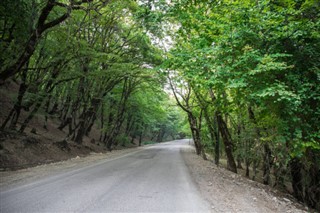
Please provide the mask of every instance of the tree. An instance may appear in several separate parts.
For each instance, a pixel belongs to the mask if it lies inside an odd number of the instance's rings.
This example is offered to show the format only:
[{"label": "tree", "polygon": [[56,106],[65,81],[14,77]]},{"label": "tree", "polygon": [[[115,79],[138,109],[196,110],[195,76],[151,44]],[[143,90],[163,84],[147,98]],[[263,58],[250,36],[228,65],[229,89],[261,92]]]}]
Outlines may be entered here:
[{"label": "tree", "polygon": [[[319,208],[316,203],[319,198],[315,183],[319,184],[319,126],[319,109],[319,85],[318,70],[319,64],[319,13],[319,3],[315,1],[279,1],[275,2],[265,1],[221,1],[217,2],[191,1],[183,1],[175,0],[166,5],[163,15],[176,26],[176,35],[172,37],[174,44],[163,67],[179,71],[183,75],[183,80],[192,84],[194,91],[198,91],[197,103],[204,109],[214,107],[216,111],[221,135],[223,140],[232,142],[232,152],[245,158],[248,166],[252,160],[254,169],[262,159],[264,184],[270,184],[269,178],[272,166],[280,171],[285,170],[291,172],[291,178],[295,196],[300,200],[307,202],[310,206]],[[211,129],[212,121],[207,120],[203,125]],[[261,147],[264,152],[257,152],[253,155],[255,147]],[[210,91],[215,95],[213,101],[207,98]],[[303,170],[310,172],[307,178],[301,175]]]},{"label": "tree", "polygon": [[[58,25],[66,20],[70,15],[72,10],[83,9],[82,5],[92,2],[92,0],[87,0],[75,2],[76,1],[71,1],[67,4],[54,0],[50,0],[46,1],[43,7],[37,1],[24,1],[23,0],[16,2],[8,1],[4,1],[1,7],[5,11],[2,24],[3,33],[2,36],[4,41],[1,49],[5,49],[7,51],[13,51],[8,47],[18,45],[18,47],[23,49],[23,52],[19,49],[15,50],[13,55],[15,59],[5,60],[4,55],[0,60],[4,63],[0,72],[0,84],[10,77],[20,72],[22,68],[26,65],[36,49],[38,43],[45,31]],[[20,42],[16,43],[15,37],[22,33],[18,31],[25,29],[20,24],[16,24],[19,20],[12,16],[14,13],[8,13],[8,11],[15,10],[15,6],[22,10],[26,9],[27,11],[22,12],[27,12],[27,20],[22,21],[28,21],[26,25],[30,27],[24,32],[28,32],[27,36],[24,36],[25,40]],[[56,8],[59,15],[52,18],[52,13]],[[39,5],[42,9],[38,9]],[[36,14],[36,18],[32,17]]]}]

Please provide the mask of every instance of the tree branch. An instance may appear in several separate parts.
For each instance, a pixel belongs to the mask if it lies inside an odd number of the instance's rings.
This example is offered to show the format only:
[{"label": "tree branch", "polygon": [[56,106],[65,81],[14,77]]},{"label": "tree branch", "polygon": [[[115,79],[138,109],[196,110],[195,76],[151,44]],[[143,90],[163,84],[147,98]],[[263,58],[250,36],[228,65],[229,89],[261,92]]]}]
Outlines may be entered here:
[{"label": "tree branch", "polygon": [[172,81],[169,75],[168,73],[168,75],[169,83],[173,93],[178,105],[182,108],[185,112],[193,114],[192,113],[192,112],[184,106],[182,105],[178,98],[174,87],[172,83]]}]

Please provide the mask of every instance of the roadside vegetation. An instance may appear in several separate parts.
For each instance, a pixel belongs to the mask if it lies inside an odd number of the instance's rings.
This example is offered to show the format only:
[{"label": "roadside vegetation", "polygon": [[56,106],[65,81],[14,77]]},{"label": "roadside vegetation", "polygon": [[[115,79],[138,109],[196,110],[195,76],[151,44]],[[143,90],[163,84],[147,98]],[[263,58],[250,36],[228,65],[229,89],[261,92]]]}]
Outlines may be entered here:
[{"label": "roadside vegetation", "polygon": [[[247,177],[254,179],[259,175],[264,184],[284,190],[291,190],[296,198],[313,208],[320,209],[320,61],[320,2],[312,0],[253,1],[249,0],[235,1],[225,0],[217,1],[174,0],[170,1],[96,0],[63,1],[59,0],[3,0],[0,4],[0,36],[1,150],[5,149],[5,143],[15,134],[35,134],[44,129],[51,131],[48,124],[54,119],[57,124],[55,128],[65,133],[63,138],[56,139],[80,144],[96,129],[99,133],[96,139],[102,146],[111,151],[117,146],[132,143],[140,145],[145,141],[160,141],[184,137],[187,133],[193,138],[197,154],[206,159],[209,152],[216,165],[221,164],[221,158],[226,159],[227,168],[236,174],[242,168]],[[32,123],[35,119],[42,122],[41,127],[33,128]],[[185,123],[190,124],[187,131]],[[1,151],[3,157],[7,152]]]},{"label": "roadside vegetation", "polygon": [[167,78],[178,105],[186,113],[195,145],[197,154],[207,158],[206,153],[211,153],[217,166],[221,157],[227,158],[227,168],[236,174],[240,168],[245,170],[245,176],[256,179],[258,172],[264,184],[283,189],[291,190],[296,198],[314,208],[320,209],[320,85],[320,27],[319,16],[320,6],[319,1],[310,0],[300,1],[271,1],[267,0],[257,1],[206,1],[178,0],[176,1],[160,1],[150,10],[149,21],[160,23],[166,33],[163,39],[167,37],[171,47],[167,52],[165,60],[160,69]]}]

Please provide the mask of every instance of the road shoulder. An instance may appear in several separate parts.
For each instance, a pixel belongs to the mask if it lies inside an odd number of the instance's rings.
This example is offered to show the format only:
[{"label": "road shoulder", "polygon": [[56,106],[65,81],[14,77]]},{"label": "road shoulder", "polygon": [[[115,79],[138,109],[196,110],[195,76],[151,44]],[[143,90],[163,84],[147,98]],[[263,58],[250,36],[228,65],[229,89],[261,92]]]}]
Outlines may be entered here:
[{"label": "road shoulder", "polygon": [[125,156],[132,153],[135,153],[144,149],[144,147],[136,147],[132,148],[118,150],[113,150],[112,152],[102,153],[92,153],[85,157],[81,157],[77,156],[68,160],[47,164],[45,164],[34,167],[13,171],[0,171],[0,190],[6,190],[16,186],[22,185],[42,178],[74,170],[83,168],[92,165],[96,164],[102,161],[116,159],[120,157]]},{"label": "road shoulder", "polygon": [[199,156],[195,154],[194,148],[190,147],[182,150],[182,154],[188,168],[202,195],[211,205],[212,212],[288,212],[286,213],[295,212],[299,213],[302,212],[306,212],[308,209],[295,201],[293,197],[278,192],[270,187],[245,178],[237,174],[235,174],[223,168],[219,168],[213,163],[209,161],[205,161]]}]

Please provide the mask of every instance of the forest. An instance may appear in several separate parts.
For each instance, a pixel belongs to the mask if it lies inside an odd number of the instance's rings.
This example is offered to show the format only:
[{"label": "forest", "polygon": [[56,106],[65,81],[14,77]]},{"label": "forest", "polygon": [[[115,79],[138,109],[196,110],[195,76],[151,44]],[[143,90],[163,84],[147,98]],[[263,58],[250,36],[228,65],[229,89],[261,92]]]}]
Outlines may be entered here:
[{"label": "forest", "polygon": [[1,121],[1,134],[8,132],[24,133],[34,118],[40,116],[44,118],[43,129],[47,129],[47,121],[55,117],[60,123],[58,129],[67,131],[66,139],[81,145],[84,137],[89,135],[93,127],[99,128],[101,141],[110,152],[118,143],[147,139],[159,142],[189,136],[193,139],[197,155],[213,160],[219,166],[226,160],[227,169],[235,173],[244,170],[246,177],[257,180],[259,175],[263,184],[285,191],[289,190],[300,201],[315,209],[320,209],[320,19],[320,1],[313,0],[143,0],[1,0],[0,8],[0,91],[7,91],[11,82],[19,85],[8,103],[1,97],[1,111],[8,106],[8,112]]}]

